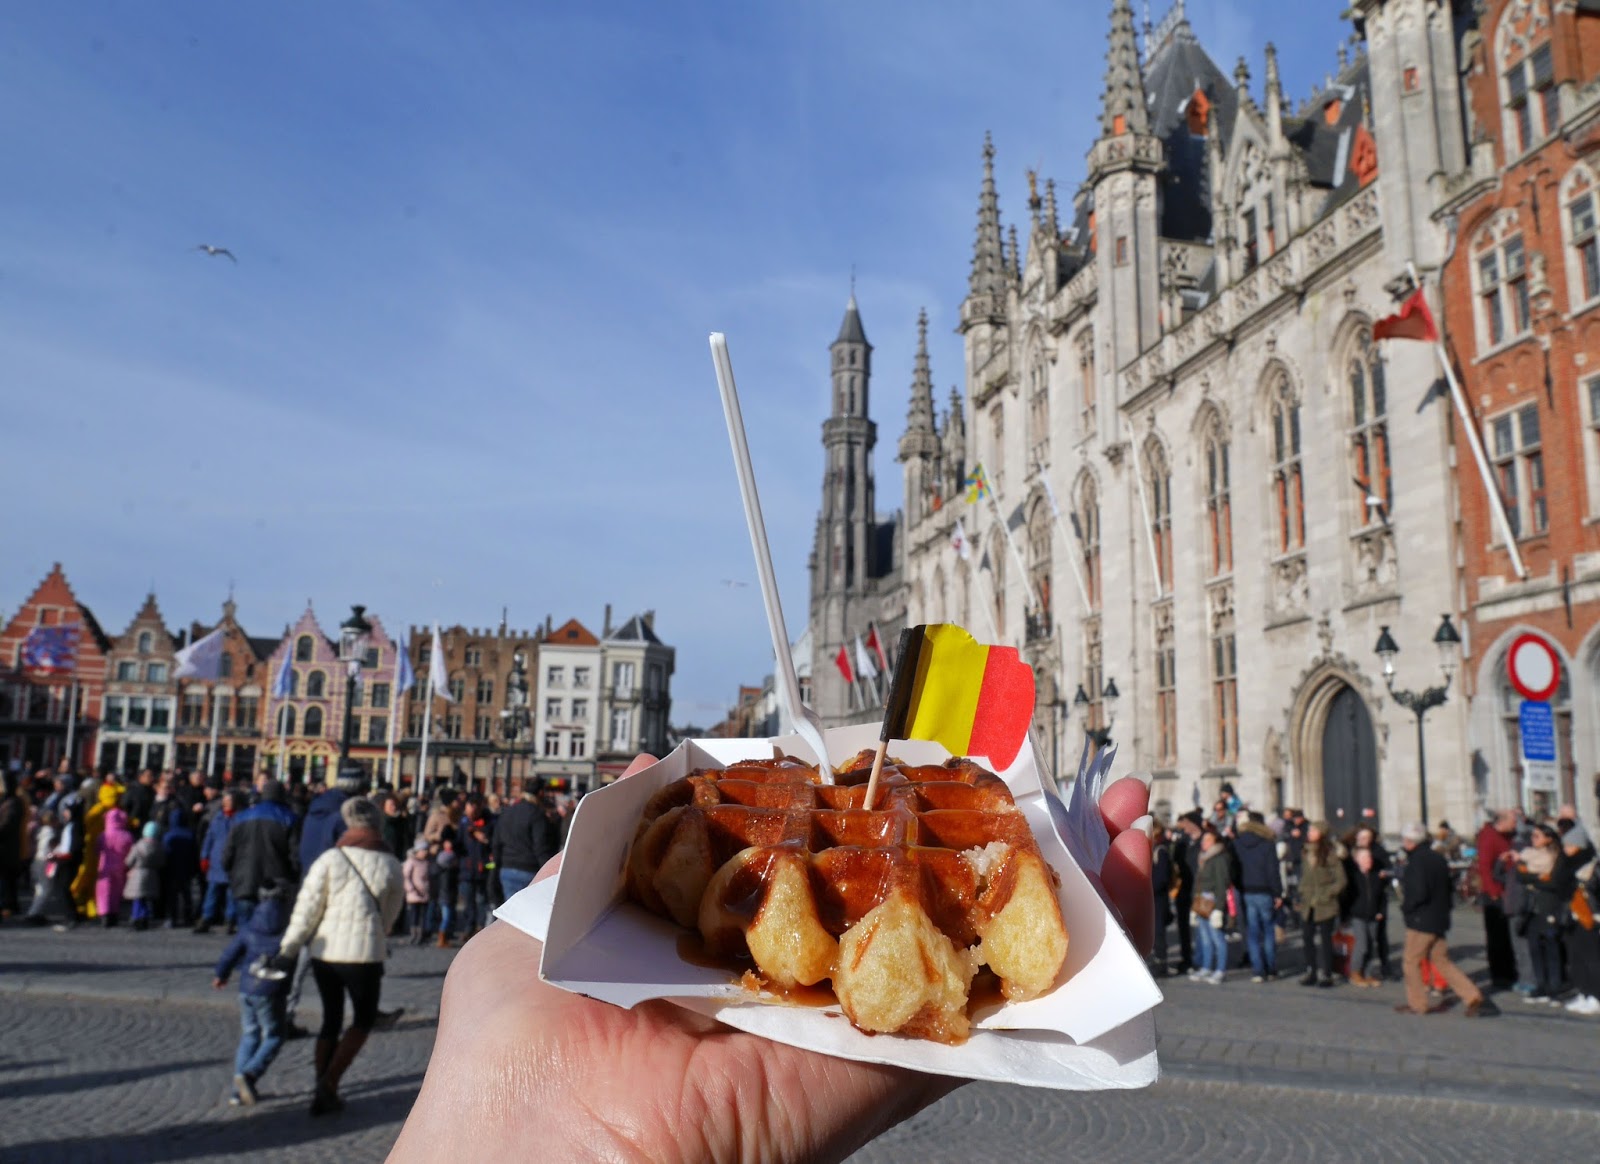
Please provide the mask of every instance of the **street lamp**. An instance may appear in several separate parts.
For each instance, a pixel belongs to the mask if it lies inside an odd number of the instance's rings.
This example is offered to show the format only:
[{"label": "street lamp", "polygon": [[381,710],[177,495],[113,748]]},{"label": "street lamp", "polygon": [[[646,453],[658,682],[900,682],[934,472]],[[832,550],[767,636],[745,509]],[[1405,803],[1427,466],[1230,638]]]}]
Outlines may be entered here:
[{"label": "street lamp", "polygon": [[364,605],[352,605],[352,616],[341,623],[338,658],[346,667],[345,710],[338,769],[342,772],[349,760],[353,740],[354,722],[353,712],[358,678],[366,658],[372,627],[364,617]]},{"label": "street lamp", "polygon": [[1445,683],[1416,692],[1396,689],[1394,659],[1400,648],[1387,625],[1382,626],[1375,650],[1383,663],[1383,673],[1388,691],[1397,704],[1413,712],[1416,718],[1419,773],[1420,815],[1425,825],[1429,819],[1426,783],[1424,720],[1427,711],[1445,704],[1449,687],[1459,660],[1461,640],[1448,612],[1442,616],[1442,622],[1432,638],[1439,653],[1439,664]]},{"label": "street lamp", "polygon": [[508,753],[503,794],[508,798],[511,793],[511,776],[517,745],[526,729],[529,719],[528,696],[528,685],[523,651],[516,651],[513,657],[513,668],[507,682],[506,707],[500,712],[503,736],[508,741]]},{"label": "street lamp", "polygon": [[1096,751],[1103,749],[1111,742],[1111,728],[1114,723],[1114,710],[1120,695],[1113,678],[1107,680],[1101,695],[1107,723],[1102,727],[1092,726],[1090,722],[1092,707],[1090,699],[1080,682],[1073,699],[1073,705],[1085,733],[1093,744]]}]

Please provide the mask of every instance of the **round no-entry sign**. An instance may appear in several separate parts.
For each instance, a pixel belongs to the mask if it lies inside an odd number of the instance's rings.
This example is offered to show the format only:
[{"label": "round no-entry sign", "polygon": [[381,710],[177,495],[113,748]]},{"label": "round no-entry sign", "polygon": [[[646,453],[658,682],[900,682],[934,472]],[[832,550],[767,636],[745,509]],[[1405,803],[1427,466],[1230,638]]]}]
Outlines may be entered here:
[{"label": "round no-entry sign", "polygon": [[1547,701],[1558,689],[1560,678],[1560,663],[1555,651],[1543,638],[1533,634],[1523,634],[1513,642],[1507,655],[1507,666],[1511,684],[1523,698],[1536,702]]}]

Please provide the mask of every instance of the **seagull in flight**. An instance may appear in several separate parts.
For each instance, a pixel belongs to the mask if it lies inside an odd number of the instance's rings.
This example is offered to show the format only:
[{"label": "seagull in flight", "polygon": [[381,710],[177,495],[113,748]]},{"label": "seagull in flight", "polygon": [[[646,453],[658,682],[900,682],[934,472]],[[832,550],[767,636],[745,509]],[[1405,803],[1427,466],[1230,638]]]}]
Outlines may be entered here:
[{"label": "seagull in flight", "polygon": [[224,256],[237,265],[237,260],[230,250],[224,247],[220,247],[203,243],[196,246],[194,250],[203,252],[210,257]]}]

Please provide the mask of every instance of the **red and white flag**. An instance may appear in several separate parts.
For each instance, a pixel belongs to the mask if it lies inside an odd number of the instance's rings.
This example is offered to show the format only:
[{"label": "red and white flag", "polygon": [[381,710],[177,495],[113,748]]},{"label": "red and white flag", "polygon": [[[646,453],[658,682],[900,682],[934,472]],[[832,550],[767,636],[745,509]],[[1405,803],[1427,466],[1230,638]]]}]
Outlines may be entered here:
[{"label": "red and white flag", "polygon": [[874,621],[869,626],[866,644],[876,657],[880,673],[888,673],[889,669],[886,655]]},{"label": "red and white flag", "polygon": [[850,662],[848,645],[843,645],[835,658],[835,663],[846,682],[852,684],[856,681]]},{"label": "red and white flag", "polygon": [[1373,340],[1400,339],[1433,342],[1439,340],[1439,333],[1427,302],[1424,290],[1419,287],[1402,305],[1397,313],[1379,320],[1373,326]]}]

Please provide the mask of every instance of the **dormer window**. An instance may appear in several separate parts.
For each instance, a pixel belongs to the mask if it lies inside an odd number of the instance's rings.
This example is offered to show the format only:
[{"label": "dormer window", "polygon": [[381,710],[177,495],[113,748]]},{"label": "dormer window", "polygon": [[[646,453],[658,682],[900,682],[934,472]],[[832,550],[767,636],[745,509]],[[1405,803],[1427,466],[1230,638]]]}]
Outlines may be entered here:
[{"label": "dormer window", "polygon": [[1211,103],[1202,89],[1197,88],[1191,97],[1185,111],[1188,131],[1192,136],[1203,137],[1207,135],[1211,110]]},{"label": "dormer window", "polygon": [[1378,154],[1375,140],[1365,124],[1361,124],[1356,127],[1352,144],[1349,164],[1350,172],[1355,175],[1361,187],[1366,187],[1376,178],[1378,171]]}]

